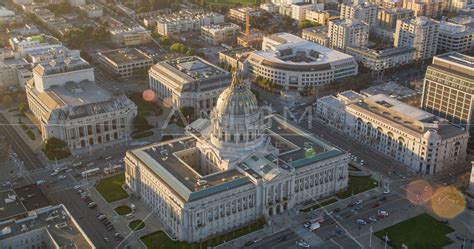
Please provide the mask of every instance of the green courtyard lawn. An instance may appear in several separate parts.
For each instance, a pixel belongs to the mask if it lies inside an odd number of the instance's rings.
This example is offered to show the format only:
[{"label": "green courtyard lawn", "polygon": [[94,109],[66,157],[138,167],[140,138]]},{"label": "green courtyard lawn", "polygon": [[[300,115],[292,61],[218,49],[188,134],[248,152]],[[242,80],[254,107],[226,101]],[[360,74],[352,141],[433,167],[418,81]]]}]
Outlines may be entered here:
[{"label": "green courtyard lawn", "polygon": [[125,181],[125,175],[126,174],[123,173],[116,175],[110,177],[104,178],[97,184],[96,189],[102,196],[107,202],[114,202],[128,197],[129,195],[128,194],[122,187]]},{"label": "green courtyard lawn", "polygon": [[161,115],[162,111],[161,107],[156,104],[156,103],[144,100],[142,93],[134,93],[127,96],[137,105],[138,110],[138,114],[144,116],[144,117],[148,116],[151,114],[157,115],[155,116]]},{"label": "green courtyard lawn", "polygon": [[378,182],[369,176],[359,177],[361,176],[349,176],[349,185],[347,190],[342,192],[337,193],[336,196],[341,199],[343,199],[352,196],[352,194],[356,195],[356,194],[367,191],[378,186]]},{"label": "green courtyard lawn", "polygon": [[154,132],[151,130],[147,130],[145,131],[132,134],[132,139],[141,139],[149,137],[154,135]]},{"label": "green courtyard lawn", "polygon": [[163,231],[157,231],[150,234],[144,236],[139,239],[145,244],[148,249],[167,249],[171,248],[176,249],[196,249],[212,247],[219,245],[226,241],[229,241],[255,231],[263,228],[265,223],[264,221],[258,221],[258,222],[239,228],[233,231],[227,233],[207,240],[200,243],[189,243],[171,240]]},{"label": "green courtyard lawn", "polygon": [[125,205],[121,205],[114,209],[117,214],[120,215],[126,215],[132,212],[132,209],[129,207]]},{"label": "green courtyard lawn", "polygon": [[337,200],[337,199],[333,197],[323,200],[319,201],[319,202],[307,207],[303,209],[300,209],[301,212],[305,212],[305,213],[313,210],[314,209],[318,209],[318,208],[326,206],[331,204],[338,201]]},{"label": "green courtyard lawn", "polygon": [[129,227],[132,231],[136,231],[144,228],[145,227],[145,223],[141,220],[138,219],[138,220],[131,221],[128,225]]},{"label": "green courtyard lawn", "polygon": [[408,248],[425,249],[440,249],[454,242],[445,236],[455,230],[440,222],[431,216],[425,213],[394,225],[383,230],[376,232],[375,235],[383,240],[385,235],[388,235],[389,241],[388,243],[392,248],[397,249],[402,248],[402,243],[408,246]]}]

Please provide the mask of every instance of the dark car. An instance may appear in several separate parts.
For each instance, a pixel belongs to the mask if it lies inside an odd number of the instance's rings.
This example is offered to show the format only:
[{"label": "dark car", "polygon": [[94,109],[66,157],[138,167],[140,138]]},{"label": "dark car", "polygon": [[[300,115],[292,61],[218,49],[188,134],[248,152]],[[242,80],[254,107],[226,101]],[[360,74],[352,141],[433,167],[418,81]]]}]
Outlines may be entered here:
[{"label": "dark car", "polygon": [[247,241],[249,242],[245,243],[245,246],[248,247],[254,244],[254,241]]},{"label": "dark car", "polygon": [[278,238],[278,242],[282,242],[286,240],[287,240],[287,236],[281,236]]},{"label": "dark car", "polygon": [[386,196],[382,196],[382,197],[378,199],[381,201],[386,201],[387,199],[387,197]]},{"label": "dark car", "polygon": [[336,208],[332,211],[335,213],[339,212],[342,210],[340,208]]}]

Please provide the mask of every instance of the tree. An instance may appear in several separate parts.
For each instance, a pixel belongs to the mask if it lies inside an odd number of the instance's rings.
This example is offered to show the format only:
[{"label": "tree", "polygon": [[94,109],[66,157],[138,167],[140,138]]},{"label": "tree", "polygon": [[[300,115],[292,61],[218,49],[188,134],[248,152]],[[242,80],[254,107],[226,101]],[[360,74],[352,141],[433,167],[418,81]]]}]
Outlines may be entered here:
[{"label": "tree", "polygon": [[195,54],[195,51],[192,49],[190,48],[186,51],[186,55],[191,56]]},{"label": "tree", "polygon": [[19,113],[23,115],[25,114],[25,113],[29,108],[27,103],[20,103],[17,108],[18,108]]},{"label": "tree", "polygon": [[299,29],[303,29],[317,26],[317,24],[309,20],[304,20],[300,22],[298,26]]},{"label": "tree", "polygon": [[171,45],[170,50],[173,52],[177,52],[186,53],[188,49],[184,44],[180,43],[173,43],[175,44]]},{"label": "tree", "polygon": [[140,115],[137,115],[134,119],[133,121],[134,129],[135,132],[140,132],[148,130],[154,127],[148,123],[148,122],[146,118]]},{"label": "tree", "polygon": [[52,137],[47,139],[43,142],[42,149],[43,153],[44,152],[48,159],[53,160],[58,160],[63,159],[68,157],[72,154],[71,153],[67,145],[64,141],[54,137]]},{"label": "tree", "polygon": [[161,36],[160,39],[160,44],[163,45],[170,45],[171,43],[171,41],[169,37],[167,36]]}]

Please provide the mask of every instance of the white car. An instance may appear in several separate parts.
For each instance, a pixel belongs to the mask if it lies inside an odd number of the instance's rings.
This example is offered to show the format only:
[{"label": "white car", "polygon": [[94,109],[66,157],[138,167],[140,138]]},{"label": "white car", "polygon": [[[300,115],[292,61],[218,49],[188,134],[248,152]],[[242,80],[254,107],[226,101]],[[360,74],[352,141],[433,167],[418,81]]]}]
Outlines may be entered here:
[{"label": "white car", "polygon": [[296,240],[296,245],[304,248],[309,248],[310,246],[307,242],[302,239],[301,239],[297,241]]},{"label": "white car", "polygon": [[91,162],[87,164],[86,167],[90,167],[94,165],[94,162]]},{"label": "white car", "polygon": [[112,159],[112,156],[107,156],[106,155],[105,160],[109,160]]},{"label": "white car", "polygon": [[383,193],[385,194],[389,194],[390,192],[389,188],[388,190],[387,188],[386,191],[385,189]]},{"label": "white car", "polygon": [[358,200],[354,203],[357,205],[362,204],[363,201],[362,200]]},{"label": "white car", "polygon": [[78,190],[81,186],[79,185],[75,185],[74,188],[74,190]]},{"label": "white car", "polygon": [[58,180],[61,180],[66,178],[66,176],[64,175],[59,175],[58,178]]}]

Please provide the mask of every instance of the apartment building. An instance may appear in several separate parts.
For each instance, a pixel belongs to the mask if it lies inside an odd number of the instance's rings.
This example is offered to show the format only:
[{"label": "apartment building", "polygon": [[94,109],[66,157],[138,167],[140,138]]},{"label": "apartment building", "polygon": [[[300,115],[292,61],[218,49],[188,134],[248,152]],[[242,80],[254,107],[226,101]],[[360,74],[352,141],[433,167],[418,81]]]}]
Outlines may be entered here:
[{"label": "apartment building", "polygon": [[311,11],[306,11],[306,14],[305,19],[310,21],[316,23],[323,25],[327,25],[330,20],[338,19],[340,16],[340,12],[332,10],[309,10]]},{"label": "apartment building", "polygon": [[120,46],[130,46],[141,45],[146,44],[152,42],[151,31],[144,28],[140,26],[135,27],[123,28],[114,29],[110,30],[110,37],[112,41],[116,44]]},{"label": "apartment building", "polygon": [[165,14],[161,15],[156,18],[156,32],[164,36],[168,36],[172,34],[177,34],[191,32],[196,31],[200,31],[201,26],[212,25],[219,24],[224,22],[224,16],[221,14],[213,12],[206,12],[202,10],[194,10],[187,9],[169,14]]},{"label": "apartment building", "polygon": [[442,15],[444,8],[448,1],[442,0],[403,0],[403,4],[402,7],[406,9],[409,9],[414,11],[414,16],[418,17],[423,16],[435,18],[439,17]]},{"label": "apartment building", "polygon": [[322,26],[307,28],[302,30],[302,38],[309,41],[319,44],[325,47],[330,47],[331,38],[328,35],[328,26],[326,25],[327,26]]},{"label": "apartment building", "polygon": [[416,49],[412,47],[403,47],[383,49],[350,46],[346,48],[346,53],[353,56],[356,60],[361,63],[366,67],[374,71],[382,71],[388,69],[397,67],[414,62],[415,57]]},{"label": "apartment building", "polygon": [[414,16],[414,11],[409,9],[399,8],[380,8],[378,12],[378,24],[383,27],[387,28],[394,29],[396,28],[397,20],[402,20],[406,18],[409,18]]},{"label": "apartment building", "polygon": [[368,24],[370,26],[376,25],[377,23],[378,10],[378,6],[361,0],[356,0],[351,3],[342,3],[340,11],[340,19],[353,19],[353,18],[361,20]]},{"label": "apartment building", "polygon": [[416,49],[415,60],[432,58],[435,54],[436,56],[439,33],[439,23],[427,17],[421,16],[423,17],[414,17],[401,20],[397,20],[397,24],[396,31],[394,35],[394,47],[412,47]]},{"label": "apartment building", "polygon": [[369,37],[369,26],[362,21],[355,19],[345,19],[343,20],[339,19],[329,21],[328,30],[328,36],[330,40],[330,47],[341,51],[345,51],[348,46],[367,46]]},{"label": "apartment building", "polygon": [[261,11],[257,8],[255,7],[245,6],[243,7],[239,7],[233,8],[229,10],[229,18],[233,20],[238,22],[245,23],[246,21],[247,15],[251,17],[255,16],[259,16],[261,15]]},{"label": "apartment building", "polygon": [[306,19],[306,13],[313,10],[323,10],[324,8],[324,4],[316,4],[309,2],[299,2],[291,4],[291,18],[297,21],[302,21]]},{"label": "apartment building", "polygon": [[220,23],[222,24],[209,25],[205,26],[201,26],[201,34],[200,38],[208,43],[215,45],[218,45],[225,42],[234,41],[241,31],[241,27],[233,23]]}]

